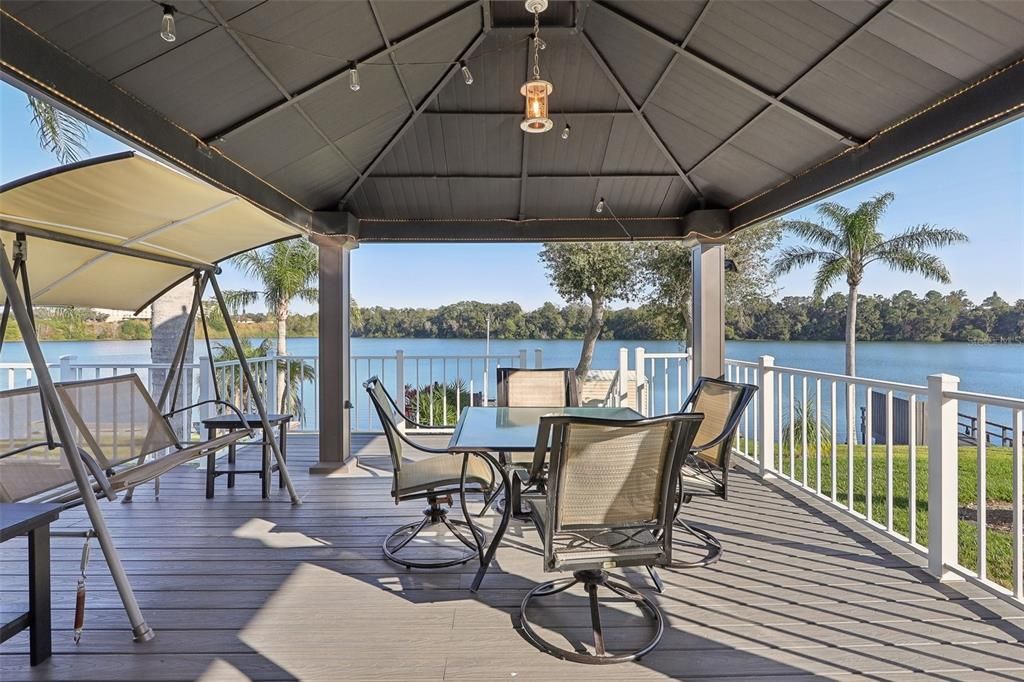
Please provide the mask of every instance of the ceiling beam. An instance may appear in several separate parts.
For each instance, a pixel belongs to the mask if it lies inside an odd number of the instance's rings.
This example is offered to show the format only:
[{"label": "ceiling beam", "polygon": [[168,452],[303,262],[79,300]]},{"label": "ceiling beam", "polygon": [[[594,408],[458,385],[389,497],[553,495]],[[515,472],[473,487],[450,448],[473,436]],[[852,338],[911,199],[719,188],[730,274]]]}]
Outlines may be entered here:
[{"label": "ceiling beam", "polygon": [[[393,67],[411,111],[415,109],[415,105],[398,64],[394,51],[390,51],[388,54],[389,59]],[[391,49],[391,43],[384,28],[377,8],[373,0],[368,0],[368,4],[374,19],[375,24],[386,49]]]},{"label": "ceiling beam", "polygon": [[[522,108],[516,110],[504,111],[486,111],[430,110],[424,112],[423,117],[451,117],[462,116],[485,117],[502,118],[515,117],[522,118],[524,113]],[[633,116],[633,112],[629,110],[598,110],[582,111],[561,110],[549,112],[555,117],[562,116],[570,116],[574,118]]]},{"label": "ceiling beam", "polygon": [[[215,146],[268,117],[301,102],[305,99],[347,78],[351,68],[351,63],[347,63],[344,67],[332,73],[315,83],[292,93],[290,98],[284,99],[247,118],[230,125],[207,138],[208,143]],[[463,4],[439,18],[407,35],[401,39],[384,48],[357,60],[356,63],[366,63],[388,56],[417,39],[445,25],[471,8],[478,8],[480,0],[475,0]]]},{"label": "ceiling beam", "polygon": [[348,200],[383,159],[413,126],[418,118],[455,74],[461,70],[459,62],[469,57],[476,50],[486,37],[487,32],[481,29],[476,36],[447,70],[441,78],[413,111],[399,129],[377,154],[360,177],[355,180],[339,201],[339,206],[343,211],[345,205]]},{"label": "ceiling beam", "polygon": [[[236,31],[234,31],[210,0],[200,0],[203,6],[264,76],[278,91],[287,100],[293,99],[291,95],[283,85]],[[307,113],[300,105],[296,104],[293,108],[323,141],[327,147],[331,148],[348,167],[358,176],[362,175],[360,171],[344,152]]]},{"label": "ceiling beam", "polygon": [[[644,110],[647,104],[651,101],[666,79],[669,72],[680,58],[680,54],[677,50],[673,55],[669,62],[663,70],[661,74],[639,107],[640,111]],[[707,0],[692,24],[681,41],[678,43],[677,48],[684,49],[690,41],[696,30],[703,21],[713,1],[714,0]]]},{"label": "ceiling beam", "polygon": [[[677,179],[678,175],[663,173],[630,173],[608,174],[591,174],[587,175],[575,174],[549,174],[530,175],[529,179],[544,180],[621,180],[644,179]],[[386,175],[376,174],[370,179],[447,180],[463,181],[468,180],[517,180],[522,178],[521,174],[451,175],[423,174],[392,174]]]},{"label": "ceiling beam", "polygon": [[[851,40],[864,31],[878,18],[891,3],[891,0],[885,0],[872,11],[868,18],[858,25],[820,59],[808,67],[800,74],[777,96],[781,99],[786,96],[810,73],[818,66],[848,44]],[[772,105],[768,104],[712,149],[689,170],[694,173],[708,160],[731,143],[746,130],[752,126],[767,112],[772,109]]]},{"label": "ceiling beam", "polygon": [[679,240],[699,234],[703,237],[718,238],[728,233],[728,212],[724,210],[695,211],[682,217],[647,218],[581,218],[506,220],[454,220],[448,221],[384,220],[364,219],[359,221],[359,242],[525,242],[582,241],[669,240]]},{"label": "ceiling beam", "polygon": [[618,10],[595,0],[594,5],[619,20],[630,25],[655,42],[673,51],[678,55],[712,72],[747,92],[788,113],[835,139],[846,146],[851,147],[863,142],[850,133],[820,119],[799,107],[783,100],[780,96],[772,93],[707,58],[688,47],[681,47],[671,40],[649,27],[622,13]]},{"label": "ceiling beam", "polygon": [[4,81],[35,94],[83,118],[134,148],[152,154],[191,175],[226,191],[240,195],[267,211],[303,229],[309,229],[312,212],[298,201],[206,145],[198,138],[76,60],[0,7],[0,70]]},{"label": "ceiling beam", "polygon": [[614,73],[607,62],[584,31],[579,34],[580,39],[607,78],[627,104],[641,125],[690,191],[703,204],[703,195],[692,181],[645,116],[639,109],[620,80]]},{"label": "ceiling beam", "polygon": [[972,85],[962,89],[877,134],[865,145],[844,152],[787,182],[731,208],[731,223],[735,230],[801,207],[929,154],[933,153],[997,126],[1024,116],[1024,57]]}]

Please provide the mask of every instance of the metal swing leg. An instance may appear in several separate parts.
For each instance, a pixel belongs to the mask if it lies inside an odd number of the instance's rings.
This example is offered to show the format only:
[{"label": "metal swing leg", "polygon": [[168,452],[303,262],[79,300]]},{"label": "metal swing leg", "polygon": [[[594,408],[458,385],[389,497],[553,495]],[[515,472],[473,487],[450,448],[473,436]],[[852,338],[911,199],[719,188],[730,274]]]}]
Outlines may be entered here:
[{"label": "metal swing leg", "polygon": [[263,431],[271,447],[278,469],[279,475],[284,482],[293,504],[297,505],[301,504],[301,499],[296,492],[289,473],[286,462],[277,439],[272,437],[273,432],[267,414],[264,402],[259,393],[258,387],[253,377],[221,290],[215,275],[212,273],[207,277],[212,287],[227,328],[228,333],[239,360],[245,382],[249,389],[260,419]]},{"label": "metal swing leg", "polygon": [[11,304],[11,309],[22,335],[24,344],[35,371],[39,389],[51,417],[66,460],[71,471],[130,622],[135,641],[148,641],[155,636],[142,614],[112,538],[101,511],[88,475],[75,447],[75,438],[49,372],[24,299],[20,290],[4,245],[0,241],[0,278]]}]

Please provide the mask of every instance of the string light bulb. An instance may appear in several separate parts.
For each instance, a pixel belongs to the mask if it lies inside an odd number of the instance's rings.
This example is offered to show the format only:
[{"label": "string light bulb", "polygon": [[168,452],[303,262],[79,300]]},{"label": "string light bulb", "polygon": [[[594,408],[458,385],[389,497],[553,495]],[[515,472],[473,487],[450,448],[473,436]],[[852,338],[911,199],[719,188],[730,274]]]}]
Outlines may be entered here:
[{"label": "string light bulb", "polygon": [[468,86],[473,84],[474,80],[473,76],[470,70],[465,61],[460,61],[461,69],[465,84]]},{"label": "string light bulb", "polygon": [[595,207],[595,212],[599,214],[603,213],[605,206],[605,198],[601,197]]},{"label": "string light bulb", "polygon": [[567,140],[570,136],[571,127],[567,121],[561,133],[561,140]]},{"label": "string light bulb", "polygon": [[166,4],[161,4],[163,11],[161,25],[160,37],[165,41],[170,43],[176,41],[175,9],[172,5]]},{"label": "string light bulb", "polygon": [[352,62],[349,73],[350,75],[350,81],[349,86],[352,91],[355,92],[359,91],[361,87],[360,77],[355,62]]}]

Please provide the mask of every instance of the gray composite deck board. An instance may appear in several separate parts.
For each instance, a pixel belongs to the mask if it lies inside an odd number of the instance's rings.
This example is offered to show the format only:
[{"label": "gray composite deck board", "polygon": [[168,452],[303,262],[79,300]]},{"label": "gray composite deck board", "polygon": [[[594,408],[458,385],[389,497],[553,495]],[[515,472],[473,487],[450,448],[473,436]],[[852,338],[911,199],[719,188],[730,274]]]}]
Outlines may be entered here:
[{"label": "gray composite deck board", "polygon": [[[472,564],[435,571],[405,571],[382,560],[379,544],[392,527],[418,518],[421,504],[393,505],[384,443],[380,437],[357,436],[354,444],[367,468],[352,477],[315,477],[306,472],[316,457],[315,436],[293,435],[288,446],[291,470],[305,504],[294,508],[275,486],[272,500],[260,501],[257,477],[244,475],[230,492],[219,478],[216,499],[204,500],[202,471],[184,468],[164,477],[158,501],[149,486],[138,491],[131,505],[102,505],[143,609],[158,637],[148,644],[134,644],[109,573],[95,549],[89,572],[86,632],[79,646],[72,642],[71,629],[81,541],[55,538],[53,552],[54,658],[35,669],[28,667],[26,632],[0,646],[0,680],[21,680],[446,679],[601,680],[685,678],[758,679],[942,676],[948,679],[1019,679],[1024,677],[1024,613],[970,585],[937,583],[923,568],[923,558],[808,495],[737,472],[728,504],[702,502],[686,509],[691,519],[712,528],[726,543],[724,559],[711,568],[661,572],[668,590],[654,597],[666,612],[668,629],[660,647],[639,663],[595,668],[559,661],[535,651],[513,630],[513,617],[526,590],[545,579],[534,530],[514,521],[479,594],[467,590],[476,567]],[[23,546],[17,539],[0,547],[0,604],[5,616],[23,608],[28,592]],[[535,619],[569,637],[587,638],[587,603],[581,595],[552,596]],[[648,633],[630,611],[612,606],[604,615],[620,646],[639,643]],[[81,509],[64,513],[57,528],[83,528],[88,523]],[[643,571],[627,570],[625,576],[634,585],[651,586]]]}]

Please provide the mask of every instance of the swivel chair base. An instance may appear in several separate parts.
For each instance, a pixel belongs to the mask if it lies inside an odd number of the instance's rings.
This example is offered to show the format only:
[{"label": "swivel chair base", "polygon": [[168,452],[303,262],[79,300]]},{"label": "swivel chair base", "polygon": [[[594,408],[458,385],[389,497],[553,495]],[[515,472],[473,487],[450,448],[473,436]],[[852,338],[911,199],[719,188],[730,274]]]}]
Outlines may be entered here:
[{"label": "swivel chair base", "polygon": [[[444,568],[463,564],[480,557],[480,547],[483,543],[479,530],[465,522],[448,518],[448,508],[441,505],[439,499],[431,497],[428,501],[429,505],[423,512],[424,518],[420,521],[401,526],[388,535],[382,544],[383,553],[388,560],[408,568],[421,568],[425,569]],[[455,538],[469,549],[451,559],[425,560],[412,560],[399,557],[398,553],[402,550],[423,531],[438,525],[444,525]],[[473,539],[466,536],[458,527],[468,527]]]},{"label": "swivel chair base", "polygon": [[[659,607],[651,600],[619,579],[614,578],[604,570],[583,570],[574,572],[573,577],[549,581],[534,588],[524,598],[520,611],[522,632],[528,641],[543,652],[569,661],[591,664],[611,664],[638,660],[655,648],[662,638],[664,630],[664,618]],[[594,637],[594,654],[585,651],[569,650],[557,647],[541,638],[528,621],[527,610],[531,600],[562,592],[578,584],[582,584],[589,595],[591,619]],[[608,653],[605,647],[604,635],[600,617],[598,591],[602,586],[618,596],[635,603],[638,608],[649,615],[654,624],[655,634],[646,644],[635,650],[623,653]]]}]

